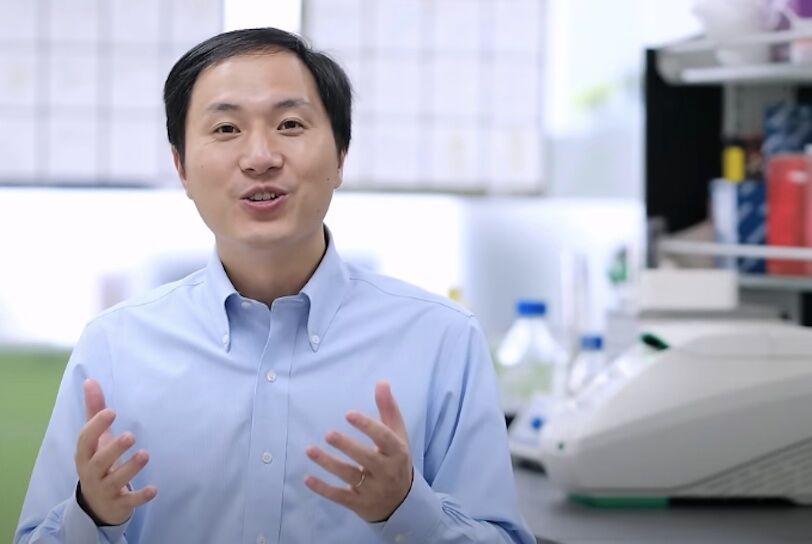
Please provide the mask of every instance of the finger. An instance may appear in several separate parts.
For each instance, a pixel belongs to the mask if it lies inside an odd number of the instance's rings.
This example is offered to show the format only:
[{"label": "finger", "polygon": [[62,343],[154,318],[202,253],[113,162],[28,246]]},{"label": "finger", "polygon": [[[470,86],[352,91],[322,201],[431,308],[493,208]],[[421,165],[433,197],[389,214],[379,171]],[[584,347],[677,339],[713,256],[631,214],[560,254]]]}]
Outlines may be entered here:
[{"label": "finger", "polygon": [[408,440],[405,424],[403,420],[398,406],[391,392],[390,385],[386,382],[378,382],[375,388],[375,399],[382,422],[404,440]]},{"label": "finger", "polygon": [[361,472],[358,466],[342,461],[335,457],[314,446],[310,446],[305,450],[308,457],[324,469],[333,474],[351,486],[357,484],[361,477]]},{"label": "finger", "polygon": [[80,431],[77,441],[76,460],[84,464],[87,463],[97,451],[100,437],[110,426],[115,418],[115,414],[112,410],[104,409],[97,413],[84,425]]},{"label": "finger", "polygon": [[353,508],[356,503],[356,494],[349,490],[331,486],[318,478],[308,475],[305,479],[306,486],[314,492],[325,498],[348,508]]},{"label": "finger", "polygon": [[98,448],[96,449],[101,449],[107,446],[113,442],[115,439],[109,427],[103,431],[98,441]]},{"label": "finger", "polygon": [[88,421],[99,412],[106,407],[104,396],[100,386],[94,379],[88,379],[84,381],[83,386],[86,422]]},{"label": "finger", "polygon": [[328,444],[345,454],[359,465],[365,467],[371,472],[376,472],[380,469],[382,458],[379,453],[355,440],[340,433],[333,431],[326,435],[325,440]]},{"label": "finger", "polygon": [[381,453],[385,455],[391,455],[403,450],[403,442],[394,431],[382,423],[359,412],[349,412],[346,417],[347,421],[366,435],[375,443]]},{"label": "finger", "polygon": [[[87,421],[100,411],[106,408],[106,404],[103,392],[99,384],[95,380],[87,379],[83,385],[85,401],[85,412]],[[99,447],[103,447],[113,440],[112,432],[106,431],[101,434],[99,441]]]},{"label": "finger", "polygon": [[148,486],[136,491],[132,491],[126,490],[123,494],[122,498],[127,506],[134,509],[153,499],[157,495],[158,491],[155,486]]},{"label": "finger", "polygon": [[104,446],[100,446],[96,453],[90,460],[88,465],[92,475],[98,478],[104,478],[114,467],[119,458],[135,443],[135,437],[130,433],[125,433]]},{"label": "finger", "polygon": [[125,486],[142,470],[149,460],[149,454],[144,450],[140,450],[134,454],[124,463],[107,476],[105,480],[115,489],[121,488]]}]

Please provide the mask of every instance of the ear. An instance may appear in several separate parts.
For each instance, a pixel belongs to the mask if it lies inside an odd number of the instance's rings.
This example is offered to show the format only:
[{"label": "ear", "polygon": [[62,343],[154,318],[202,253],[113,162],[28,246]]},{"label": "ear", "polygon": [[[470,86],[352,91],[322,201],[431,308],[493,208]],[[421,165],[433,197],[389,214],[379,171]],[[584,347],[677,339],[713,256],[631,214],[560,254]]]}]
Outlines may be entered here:
[{"label": "ear", "polygon": [[334,189],[338,189],[343,182],[343,169],[346,156],[346,151],[339,153],[338,160],[337,174],[335,178]]},{"label": "ear", "polygon": [[192,198],[188,181],[186,176],[185,169],[181,160],[180,154],[175,146],[171,146],[171,150],[173,162],[175,168],[178,174],[180,180],[185,190],[187,197]]}]

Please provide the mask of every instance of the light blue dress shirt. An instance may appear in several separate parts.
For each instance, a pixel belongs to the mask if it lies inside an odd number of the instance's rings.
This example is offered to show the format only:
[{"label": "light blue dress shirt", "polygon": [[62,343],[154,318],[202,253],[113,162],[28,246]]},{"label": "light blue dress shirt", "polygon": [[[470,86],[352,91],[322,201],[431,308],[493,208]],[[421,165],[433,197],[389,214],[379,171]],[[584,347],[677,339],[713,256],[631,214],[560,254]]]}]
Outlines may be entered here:
[{"label": "light blue dress shirt", "polygon": [[[460,306],[399,281],[354,268],[342,261],[328,236],[327,250],[318,268],[299,294],[276,299],[270,307],[242,297],[232,286],[215,252],[205,269],[108,310],[88,324],[67,365],[50,422],[33,471],[14,542],[26,543],[210,543],[221,544],[374,543],[423,544],[535,542],[518,511],[503,416],[500,411],[488,347],[475,318]],[[352,512],[313,493],[303,483],[309,473],[336,485],[345,485],[305,457],[305,447],[316,444],[332,452],[323,437],[334,429],[371,443],[344,420],[345,412],[356,409],[378,418],[373,389],[377,381],[388,381],[407,425],[415,478],[408,496],[385,523],[367,524]],[[158,497],[137,509],[125,525],[97,528],[76,502],[75,450],[78,433],[84,422],[82,383],[87,378],[97,379],[116,417],[113,433],[134,432],[137,448],[147,449],[151,460],[132,482],[134,489],[156,484]]]}]

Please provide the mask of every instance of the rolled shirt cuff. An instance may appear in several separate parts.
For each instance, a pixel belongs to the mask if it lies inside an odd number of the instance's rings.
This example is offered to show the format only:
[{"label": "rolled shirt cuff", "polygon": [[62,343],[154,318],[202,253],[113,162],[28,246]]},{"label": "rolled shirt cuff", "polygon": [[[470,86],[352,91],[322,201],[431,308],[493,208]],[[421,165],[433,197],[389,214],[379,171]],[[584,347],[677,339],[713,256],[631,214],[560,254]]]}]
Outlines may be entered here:
[{"label": "rolled shirt cuff", "polygon": [[79,505],[78,496],[80,490],[78,482],[76,490],[72,499],[67,502],[64,515],[65,544],[80,543],[118,544],[124,542],[124,534],[129,520],[121,525],[107,526],[98,526],[88,513]]},{"label": "rolled shirt cuff", "polygon": [[433,541],[432,538],[441,522],[443,514],[442,503],[436,494],[418,471],[414,469],[412,486],[405,499],[386,521],[370,525],[383,542],[397,544],[421,544]]}]

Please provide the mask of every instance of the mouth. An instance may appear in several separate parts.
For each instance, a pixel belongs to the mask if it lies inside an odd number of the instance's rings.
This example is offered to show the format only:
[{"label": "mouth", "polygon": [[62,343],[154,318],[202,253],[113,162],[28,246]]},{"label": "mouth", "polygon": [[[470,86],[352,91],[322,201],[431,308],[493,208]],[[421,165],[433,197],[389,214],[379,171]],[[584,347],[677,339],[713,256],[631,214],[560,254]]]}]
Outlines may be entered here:
[{"label": "mouth", "polygon": [[257,184],[248,189],[242,195],[241,199],[255,203],[273,201],[285,196],[287,193],[282,189],[277,186],[266,183],[261,184]]},{"label": "mouth", "polygon": [[257,202],[270,201],[275,200],[283,196],[281,193],[269,192],[256,192],[242,199],[247,200],[253,202]]},{"label": "mouth", "polygon": [[266,184],[262,185],[256,185],[244,193],[241,198],[242,208],[256,218],[267,219],[278,214],[283,207],[289,195],[280,188]]}]

